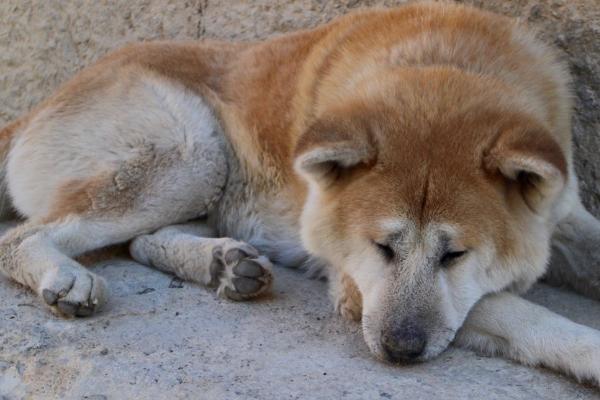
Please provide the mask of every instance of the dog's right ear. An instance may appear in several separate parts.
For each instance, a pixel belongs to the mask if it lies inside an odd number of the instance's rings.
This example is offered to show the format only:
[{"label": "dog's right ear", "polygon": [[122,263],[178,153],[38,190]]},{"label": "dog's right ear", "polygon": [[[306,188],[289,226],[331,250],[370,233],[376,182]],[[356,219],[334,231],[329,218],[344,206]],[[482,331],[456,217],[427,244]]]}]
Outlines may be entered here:
[{"label": "dog's right ear", "polygon": [[337,123],[332,120],[320,120],[315,123],[301,136],[296,145],[294,156],[294,166],[296,171],[307,180],[315,182],[324,187],[329,186],[354,168],[368,163],[375,159],[375,148],[366,129],[346,121]]},{"label": "dog's right ear", "polygon": [[534,212],[539,212],[545,209],[564,186],[568,176],[566,159],[560,146],[546,129],[538,125],[529,123],[530,124],[518,125],[501,133],[492,148],[488,150],[483,162],[489,171],[498,171],[503,175],[511,186],[518,189],[526,205]]}]

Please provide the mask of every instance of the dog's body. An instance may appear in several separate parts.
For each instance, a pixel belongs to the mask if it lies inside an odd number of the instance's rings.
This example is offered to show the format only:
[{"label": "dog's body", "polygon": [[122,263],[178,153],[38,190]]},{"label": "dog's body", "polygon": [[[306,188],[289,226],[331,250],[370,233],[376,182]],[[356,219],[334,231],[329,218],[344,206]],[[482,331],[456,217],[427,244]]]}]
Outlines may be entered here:
[{"label": "dog's body", "polygon": [[[529,364],[544,364],[581,378],[600,380],[600,334],[531,304],[508,292],[525,290],[544,273],[549,256],[551,235],[566,261],[554,276],[573,276],[572,268],[598,275],[600,224],[580,206],[572,160],[568,74],[551,52],[511,20],[462,6],[425,4],[384,11],[368,11],[343,17],[325,26],[255,44],[197,43],[155,43],[135,45],[111,54],[78,75],[49,100],[2,131],[0,141],[5,189],[1,203],[5,210],[10,202],[28,221],[1,237],[0,271],[39,293],[47,303],[68,315],[90,315],[106,298],[106,283],[71,259],[91,250],[131,240],[130,252],[137,261],[216,288],[219,293],[236,300],[251,298],[267,290],[271,281],[269,259],[281,265],[297,265],[315,260],[326,260],[335,306],[344,317],[363,320],[365,339],[376,356],[392,360],[424,360],[439,354],[451,341],[491,353],[501,353]],[[594,283],[569,282],[594,294]]]}]

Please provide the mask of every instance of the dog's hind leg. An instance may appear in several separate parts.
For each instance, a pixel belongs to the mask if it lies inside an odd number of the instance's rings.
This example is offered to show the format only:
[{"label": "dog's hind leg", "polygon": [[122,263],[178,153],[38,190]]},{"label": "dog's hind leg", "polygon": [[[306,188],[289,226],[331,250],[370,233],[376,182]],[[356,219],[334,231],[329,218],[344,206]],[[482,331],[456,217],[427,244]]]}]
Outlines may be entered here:
[{"label": "dog's hind leg", "polygon": [[24,125],[12,140],[3,175],[15,208],[29,219],[27,223],[10,231],[0,238],[0,272],[29,287],[40,295],[45,302],[68,315],[87,315],[99,307],[106,296],[106,286],[103,280],[84,269],[73,258],[100,247],[124,242],[167,226],[209,215],[223,195],[229,171],[227,142],[212,112],[199,96],[169,81],[139,69],[111,71],[109,87],[96,87],[99,93],[86,92],[81,96],[64,94],[61,101],[41,111]]},{"label": "dog's hind leg", "polygon": [[494,356],[501,355],[527,365],[548,367],[568,374],[580,380],[592,380],[600,386],[600,331],[576,323],[556,314],[541,306],[534,304],[511,293],[504,292],[485,297],[472,309],[467,319],[455,338],[455,344]]},{"label": "dog's hind leg", "polygon": [[600,221],[588,212],[578,200],[572,211],[563,219],[559,222],[552,238],[552,258],[544,281],[554,285],[565,285],[586,296],[600,300]]},{"label": "dog's hind leg", "polygon": [[218,151],[207,153],[205,144],[199,144],[190,150],[177,148],[141,151],[138,156],[123,162],[113,171],[97,176],[70,182],[61,189],[53,200],[55,204],[49,207],[50,213],[42,219],[37,218],[13,229],[0,238],[0,272],[33,289],[50,305],[67,315],[85,316],[91,313],[101,305],[106,297],[106,286],[103,280],[85,269],[72,259],[86,252],[112,244],[121,243],[171,224],[196,218],[207,213],[220,197],[225,180],[225,161]]},{"label": "dog's hind leg", "polygon": [[203,222],[199,222],[165,227],[152,234],[142,235],[133,240],[130,245],[130,252],[133,258],[141,263],[155,267],[166,272],[172,273],[181,278],[208,286],[217,287],[218,294],[234,300],[245,300],[256,296],[267,290],[272,282],[271,265],[267,258],[259,255],[258,250],[246,243],[229,238],[216,238],[215,232]]},{"label": "dog's hind leg", "polygon": [[206,153],[206,144],[192,145],[192,150],[178,148],[141,151],[138,156],[122,162],[116,170],[94,177],[68,182],[53,199],[54,204],[48,208],[50,212],[42,219],[36,218],[10,231],[0,238],[0,271],[37,292],[47,304],[57,307],[63,314],[82,316],[88,315],[101,305],[106,296],[106,286],[103,280],[83,268],[73,258],[92,250],[113,244],[122,243],[165,226],[199,217],[208,213],[221,195],[226,176],[225,158],[217,151]]}]

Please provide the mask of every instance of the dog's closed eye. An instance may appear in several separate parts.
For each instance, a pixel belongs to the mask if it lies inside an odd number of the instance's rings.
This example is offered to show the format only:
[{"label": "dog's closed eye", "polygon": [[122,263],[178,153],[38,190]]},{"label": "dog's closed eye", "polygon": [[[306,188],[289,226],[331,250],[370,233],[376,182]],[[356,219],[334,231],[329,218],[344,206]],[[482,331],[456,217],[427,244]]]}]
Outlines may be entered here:
[{"label": "dog's closed eye", "polygon": [[463,251],[448,251],[444,253],[440,259],[440,263],[442,267],[447,267],[451,266],[454,262],[463,257],[467,252],[466,250],[461,250]]},{"label": "dog's closed eye", "polygon": [[392,247],[386,244],[381,243],[374,241],[373,242],[375,246],[376,246],[378,250],[388,262],[391,262],[395,257],[395,252],[392,248]]}]

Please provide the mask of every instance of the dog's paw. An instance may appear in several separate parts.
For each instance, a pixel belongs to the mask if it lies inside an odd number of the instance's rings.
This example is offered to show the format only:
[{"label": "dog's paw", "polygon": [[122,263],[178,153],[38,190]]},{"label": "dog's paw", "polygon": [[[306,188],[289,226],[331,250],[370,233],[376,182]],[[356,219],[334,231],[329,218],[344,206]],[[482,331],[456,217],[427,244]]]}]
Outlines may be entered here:
[{"label": "dog's paw", "polygon": [[362,316],[362,297],[356,285],[352,279],[345,275],[341,279],[340,285],[341,284],[340,291],[335,299],[335,309],[340,315],[346,319],[357,322],[361,320]]},{"label": "dog's paw", "polygon": [[362,308],[360,304],[352,297],[345,297],[338,300],[336,305],[336,309],[339,314],[345,319],[357,322],[361,321],[362,313]]},{"label": "dog's paw", "polygon": [[49,271],[43,279],[39,289],[39,292],[44,301],[49,305],[56,308],[62,315],[69,317],[83,317],[91,315],[96,311],[105,303],[108,292],[106,282],[103,278],[96,275],[79,266],[62,265],[52,271]]},{"label": "dog's paw", "polygon": [[211,277],[213,284],[218,285],[217,293],[221,296],[237,301],[250,299],[263,293],[269,289],[272,283],[271,264],[267,258],[259,255],[258,251],[248,244],[230,239],[223,243],[214,247],[212,252],[213,258],[210,268]]}]

